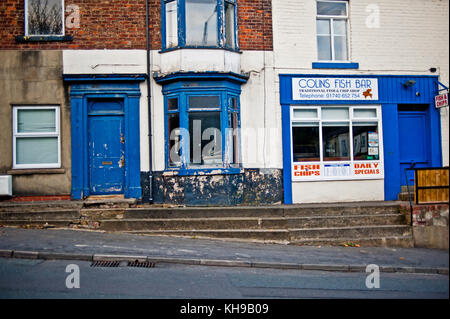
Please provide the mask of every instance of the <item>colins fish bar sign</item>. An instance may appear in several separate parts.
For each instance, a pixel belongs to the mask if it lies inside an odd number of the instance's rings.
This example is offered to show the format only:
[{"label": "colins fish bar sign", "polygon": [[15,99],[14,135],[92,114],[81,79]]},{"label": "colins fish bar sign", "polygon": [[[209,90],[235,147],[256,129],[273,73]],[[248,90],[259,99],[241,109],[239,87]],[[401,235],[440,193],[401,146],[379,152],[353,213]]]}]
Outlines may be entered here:
[{"label": "colins fish bar sign", "polygon": [[292,78],[292,100],[363,100],[367,101],[378,100],[378,79],[374,78],[324,78],[320,77],[314,78],[301,77],[301,78]]}]

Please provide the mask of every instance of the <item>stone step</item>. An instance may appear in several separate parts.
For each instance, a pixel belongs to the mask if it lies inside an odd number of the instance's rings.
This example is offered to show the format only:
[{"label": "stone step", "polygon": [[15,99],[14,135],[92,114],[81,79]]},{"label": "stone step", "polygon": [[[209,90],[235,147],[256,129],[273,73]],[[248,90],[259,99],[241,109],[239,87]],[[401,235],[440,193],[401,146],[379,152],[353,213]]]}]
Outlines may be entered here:
[{"label": "stone step", "polygon": [[403,215],[399,214],[380,214],[378,215],[361,215],[339,216],[297,217],[282,217],[250,218],[246,217],[220,218],[184,218],[162,219],[118,219],[100,220],[100,229],[108,231],[150,230],[188,230],[211,229],[237,229],[241,228],[250,229],[281,229],[298,228],[350,226],[365,225],[401,225],[405,224],[405,219]]},{"label": "stone step", "polygon": [[368,247],[368,246],[381,247],[395,247],[414,248],[414,242],[413,238],[410,234],[409,236],[396,236],[376,237],[354,238],[336,238],[314,239],[308,239],[294,240],[289,243],[292,244],[297,245],[314,246],[343,246],[347,245],[349,246],[358,245]]},{"label": "stone step", "polygon": [[50,211],[67,210],[77,210],[82,208],[83,204],[82,202],[72,201],[41,201],[39,202],[0,202],[0,212],[38,212],[47,211],[52,210]]},{"label": "stone step", "polygon": [[394,214],[398,213],[400,209],[400,204],[390,204],[392,205],[368,206],[346,206],[324,205],[307,205],[299,207],[282,206],[246,207],[183,207],[165,208],[157,207],[135,208],[101,208],[89,209],[83,208],[81,211],[82,215],[89,219],[108,218],[131,219],[163,219],[167,218],[171,219],[180,218],[197,218],[246,217],[250,218],[283,217],[305,217],[328,216],[363,215]]},{"label": "stone step", "polygon": [[311,239],[332,238],[356,238],[375,237],[398,236],[407,236],[411,235],[411,227],[404,225],[377,225],[375,226],[372,225],[368,226],[362,226],[340,227],[316,228],[292,229],[290,230],[291,240],[301,240],[307,238]]},{"label": "stone step", "polygon": [[0,212],[0,221],[15,220],[43,221],[48,220],[56,220],[77,219],[81,217],[80,213],[78,209],[51,209],[43,211],[16,211]]},{"label": "stone step", "polygon": [[[339,228],[343,233],[337,237],[335,232],[337,228],[333,229],[328,233],[316,229],[320,234],[309,233],[310,237],[299,237],[299,230],[271,229],[226,229],[192,230],[140,230],[126,231],[123,233],[153,236],[173,236],[195,238],[212,238],[223,239],[246,240],[254,240],[268,242],[287,243],[301,245],[335,245],[342,244],[346,242],[355,243],[359,243],[366,246],[389,245],[404,247],[412,247],[413,244],[411,232],[409,226],[399,227],[385,227],[382,231],[376,226],[370,226],[366,227],[352,227],[352,229],[346,228]],[[323,237],[315,237],[318,235]]]},{"label": "stone step", "polygon": [[75,225],[79,225],[81,221],[74,219],[76,220],[63,220],[60,219],[56,220],[45,220],[39,221],[35,220],[29,221],[31,220],[0,220],[0,225],[5,226],[13,227],[30,228],[71,228]]}]

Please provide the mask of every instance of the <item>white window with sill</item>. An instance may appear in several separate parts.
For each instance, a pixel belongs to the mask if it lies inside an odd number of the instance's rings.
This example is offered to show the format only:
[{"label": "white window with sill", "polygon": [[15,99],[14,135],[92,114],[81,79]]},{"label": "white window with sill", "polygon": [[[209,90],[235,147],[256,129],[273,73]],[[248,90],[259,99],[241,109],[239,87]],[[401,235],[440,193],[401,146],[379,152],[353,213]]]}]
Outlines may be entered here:
[{"label": "white window with sill", "polygon": [[13,169],[55,168],[60,168],[61,164],[60,155],[60,129],[59,116],[60,108],[57,106],[17,106],[13,108]]}]

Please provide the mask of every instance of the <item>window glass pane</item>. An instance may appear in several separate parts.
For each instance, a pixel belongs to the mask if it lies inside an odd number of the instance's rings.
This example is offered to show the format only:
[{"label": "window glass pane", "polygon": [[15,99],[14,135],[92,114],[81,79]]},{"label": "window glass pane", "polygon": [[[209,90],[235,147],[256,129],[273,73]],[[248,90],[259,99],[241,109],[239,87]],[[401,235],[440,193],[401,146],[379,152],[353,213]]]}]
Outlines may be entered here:
[{"label": "window glass pane", "polygon": [[172,1],[167,3],[166,3],[165,7],[166,19],[166,44],[167,48],[176,47],[178,44],[178,37],[177,32],[178,34],[177,17],[177,1]]},{"label": "window glass pane", "polygon": [[326,2],[318,1],[317,4],[317,14],[320,15],[347,16],[346,9],[346,4],[344,1],[340,2]]},{"label": "window glass pane", "polygon": [[327,120],[345,120],[349,119],[349,109],[347,108],[322,108],[322,119]]},{"label": "window glass pane", "polygon": [[299,127],[295,125],[292,129],[293,145],[293,161],[295,162],[316,161],[320,161],[319,129],[319,126],[314,126],[307,125]]},{"label": "window glass pane", "polygon": [[27,12],[28,30],[28,35],[62,35],[63,31],[62,11],[62,7],[61,0],[28,0]]},{"label": "window glass pane", "polygon": [[324,161],[337,161],[350,160],[349,130],[349,126],[344,124],[338,124],[335,126],[323,126],[323,158]]},{"label": "window glass pane", "polygon": [[181,141],[179,126],[179,113],[172,113],[168,115],[168,119],[169,153],[169,167],[176,167],[181,166],[181,152],[180,150],[181,146],[180,139]]},{"label": "window glass pane", "polygon": [[28,109],[17,109],[17,129],[18,133],[26,133],[37,132],[35,133],[44,132],[56,132],[56,124],[55,109],[40,109],[36,110]]},{"label": "window glass pane", "polygon": [[375,123],[371,124],[367,123],[362,125],[353,125],[353,145],[354,160],[379,160],[379,144],[378,125]]},{"label": "window glass pane", "polygon": [[191,112],[189,115],[189,125],[190,147],[190,163],[196,165],[201,165],[222,164],[222,142],[220,120],[220,112]]},{"label": "window glass pane", "polygon": [[343,61],[348,60],[347,53],[347,41],[346,37],[342,36],[335,36],[334,39],[334,46],[335,60]]},{"label": "window glass pane", "polygon": [[376,109],[354,109],[354,114],[353,112],[354,118],[376,118],[377,116],[377,114]]},{"label": "window glass pane", "polygon": [[218,96],[189,96],[189,107],[190,109],[199,108],[219,108],[220,106],[220,97]]},{"label": "window glass pane", "polygon": [[217,46],[217,0],[186,0],[186,45],[203,46]]},{"label": "window glass pane", "polygon": [[235,8],[234,4],[226,2],[225,3],[225,36],[226,46],[230,48],[235,48]]},{"label": "window glass pane", "polygon": [[236,97],[232,97],[231,99],[230,97],[230,108],[233,110],[237,110],[238,108],[237,98]]},{"label": "window glass pane", "polygon": [[168,101],[168,110],[178,110],[178,98],[169,98]]},{"label": "window glass pane", "polygon": [[317,20],[317,35],[329,35],[331,34],[330,29],[330,20],[324,20],[321,19]]},{"label": "window glass pane", "polygon": [[229,114],[229,127],[228,132],[229,152],[228,156],[230,164],[239,164],[239,157],[240,159],[239,152],[239,117],[238,113],[234,112],[230,113]]},{"label": "window glass pane", "polygon": [[334,35],[347,36],[346,23],[347,25],[346,20],[333,20],[333,28]]},{"label": "window glass pane", "polygon": [[293,112],[293,117],[297,119],[313,119],[318,118],[317,111],[317,109],[295,109]]},{"label": "window glass pane", "polygon": [[331,61],[332,59],[331,46],[331,40],[330,36],[319,36],[317,37],[318,49],[318,59],[324,61]]},{"label": "window glass pane", "polygon": [[58,137],[34,137],[32,138],[16,138],[16,164],[41,164],[58,163]]}]

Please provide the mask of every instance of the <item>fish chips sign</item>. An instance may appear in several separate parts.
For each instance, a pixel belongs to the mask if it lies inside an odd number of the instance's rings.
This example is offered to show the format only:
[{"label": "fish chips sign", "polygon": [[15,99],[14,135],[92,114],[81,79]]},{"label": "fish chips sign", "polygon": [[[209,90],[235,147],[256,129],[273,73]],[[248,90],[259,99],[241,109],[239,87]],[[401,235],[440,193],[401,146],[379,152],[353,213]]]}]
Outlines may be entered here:
[{"label": "fish chips sign", "polygon": [[379,99],[378,94],[378,79],[374,78],[341,78],[301,77],[292,79],[292,100],[352,100],[375,101]]}]

